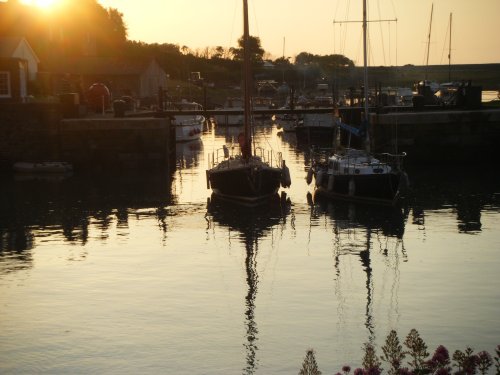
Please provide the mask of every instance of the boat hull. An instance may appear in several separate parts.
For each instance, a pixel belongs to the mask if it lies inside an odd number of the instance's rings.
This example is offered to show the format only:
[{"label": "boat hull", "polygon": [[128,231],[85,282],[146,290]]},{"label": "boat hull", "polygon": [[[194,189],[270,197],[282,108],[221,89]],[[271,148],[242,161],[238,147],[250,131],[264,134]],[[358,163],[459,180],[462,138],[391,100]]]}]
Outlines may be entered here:
[{"label": "boat hull", "polygon": [[331,145],[333,140],[334,132],[334,128],[325,126],[312,126],[302,125],[295,127],[295,131],[298,142],[303,143],[321,145]]},{"label": "boat hull", "polygon": [[318,174],[316,173],[317,189],[317,193],[336,198],[355,201],[361,201],[388,204],[394,204],[400,197],[403,191],[403,187],[407,185],[407,177],[405,173],[401,171],[395,171],[390,173],[376,174],[368,174],[358,175],[354,174],[340,175],[326,175],[318,181]]},{"label": "boat hull", "polygon": [[213,193],[221,198],[238,201],[250,204],[257,204],[264,201],[278,192],[280,186],[282,174],[281,169],[264,166],[256,167],[252,165],[243,165],[239,167],[218,168],[207,171],[207,176],[209,184],[212,189]]},{"label": "boat hull", "polygon": [[73,168],[71,164],[64,162],[18,162],[13,164],[13,168],[14,172],[19,173],[36,174],[34,173],[47,174],[61,174],[72,172]]},{"label": "boat hull", "polygon": [[312,144],[327,145],[331,145],[332,143],[335,128],[334,117],[331,113],[319,113],[315,114],[304,114],[295,128],[297,139],[298,142]]},{"label": "boat hull", "polygon": [[243,115],[239,114],[225,114],[223,115],[217,115],[215,116],[215,120],[218,125],[233,126],[242,126],[244,122],[244,118]]},{"label": "boat hull", "polygon": [[180,125],[176,125],[176,142],[188,142],[201,139],[202,129],[202,125],[188,126]]}]

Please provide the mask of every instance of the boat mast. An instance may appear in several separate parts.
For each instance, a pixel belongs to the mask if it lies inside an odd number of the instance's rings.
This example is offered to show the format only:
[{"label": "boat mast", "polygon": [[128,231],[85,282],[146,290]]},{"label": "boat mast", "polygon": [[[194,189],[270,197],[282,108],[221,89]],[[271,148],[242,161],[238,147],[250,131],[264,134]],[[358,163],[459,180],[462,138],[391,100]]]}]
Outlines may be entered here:
[{"label": "boat mast", "polygon": [[250,59],[249,36],[248,9],[247,0],[243,0],[243,13],[244,21],[243,19],[244,29],[243,41],[244,77],[244,130],[245,144],[243,150],[243,156],[245,159],[250,157],[251,153],[252,136],[250,127],[251,119],[251,104],[250,100],[251,94],[251,63]]},{"label": "boat mast", "polygon": [[449,51],[448,55],[449,65],[449,82],[451,82],[451,46],[452,28],[452,13],[450,13],[450,18],[449,23],[450,21],[449,39]]},{"label": "boat mast", "polygon": [[364,119],[366,128],[365,145],[366,150],[370,153],[370,139],[368,126],[369,116],[368,111],[369,107],[368,100],[368,80],[367,57],[367,23],[366,0],[363,0],[363,19],[362,23],[363,33],[363,45],[364,67]]},{"label": "boat mast", "polygon": [[430,42],[432,25],[433,11],[433,5],[432,3],[431,10],[430,20],[429,27],[428,38],[427,49],[426,64],[426,68],[425,79],[427,79],[427,73],[429,60],[430,48]]}]

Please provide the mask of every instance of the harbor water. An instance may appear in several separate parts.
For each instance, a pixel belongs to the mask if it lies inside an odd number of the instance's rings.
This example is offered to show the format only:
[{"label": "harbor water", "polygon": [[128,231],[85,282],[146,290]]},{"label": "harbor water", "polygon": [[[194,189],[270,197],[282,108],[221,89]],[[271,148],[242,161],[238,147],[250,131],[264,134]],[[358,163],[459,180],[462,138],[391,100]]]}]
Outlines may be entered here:
[{"label": "harbor water", "polygon": [[207,127],[200,142],[178,144],[175,171],[144,173],[74,175],[65,177],[8,176],[0,183],[0,374],[297,374],[308,349],[314,349],[318,368],[324,373],[338,373],[344,365],[361,367],[364,343],[373,343],[379,355],[389,331],[395,329],[402,343],[412,328],[416,328],[431,353],[442,344],[452,353],[469,347],[492,354],[500,341],[500,176],[476,166],[407,167],[412,190],[407,202],[396,208],[364,205],[320,199],[305,179],[309,162],[307,147],[298,145],[294,134],[283,133],[272,123],[256,126],[256,143],[281,153],[291,171],[292,185],[267,206],[257,209],[242,208],[215,201],[206,186],[207,153],[236,140],[241,128]]}]

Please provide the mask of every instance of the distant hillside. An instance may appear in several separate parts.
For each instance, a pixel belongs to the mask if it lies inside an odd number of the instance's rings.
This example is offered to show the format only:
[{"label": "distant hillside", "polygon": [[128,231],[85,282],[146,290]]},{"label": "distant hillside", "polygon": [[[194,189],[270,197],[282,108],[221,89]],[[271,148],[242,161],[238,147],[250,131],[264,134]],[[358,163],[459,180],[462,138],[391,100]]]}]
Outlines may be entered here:
[{"label": "distant hillside", "polygon": [[[452,81],[471,81],[473,85],[482,86],[483,90],[500,90],[500,64],[467,64],[465,65],[452,65],[451,69],[446,65],[417,66],[411,65],[407,65],[400,67],[369,67],[369,86],[374,87],[378,82],[384,86],[403,86],[412,87],[414,83],[426,79],[442,83]],[[362,82],[363,72],[363,67],[357,67],[352,71],[350,84],[357,85]]]}]

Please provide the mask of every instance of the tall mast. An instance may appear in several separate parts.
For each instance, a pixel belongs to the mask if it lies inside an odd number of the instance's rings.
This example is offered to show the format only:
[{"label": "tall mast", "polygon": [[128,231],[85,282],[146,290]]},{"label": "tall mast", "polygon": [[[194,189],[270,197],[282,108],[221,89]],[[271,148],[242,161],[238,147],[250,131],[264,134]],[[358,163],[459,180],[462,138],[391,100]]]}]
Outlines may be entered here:
[{"label": "tall mast", "polygon": [[244,128],[245,144],[243,156],[245,157],[249,157],[251,153],[251,131],[250,127],[251,119],[251,104],[250,100],[251,94],[251,67],[249,41],[248,7],[247,0],[243,0],[243,13],[244,21],[243,19],[244,29],[243,41],[244,77]]},{"label": "tall mast", "polygon": [[427,69],[429,61],[430,47],[430,42],[432,25],[433,9],[433,3],[431,7],[431,12],[429,28],[428,37],[427,47],[426,66],[426,72],[425,77],[427,80]]},{"label": "tall mast", "polygon": [[452,28],[452,13],[450,13],[450,22],[449,41],[449,51],[448,55],[449,65],[449,82],[451,82],[451,46]]},{"label": "tall mast", "polygon": [[363,45],[364,67],[364,116],[365,126],[367,127],[366,131],[365,142],[365,147],[368,152],[370,151],[370,139],[368,125],[369,118],[368,111],[369,106],[368,103],[368,80],[367,57],[367,21],[366,0],[363,0],[363,19],[362,23],[363,33]]}]

